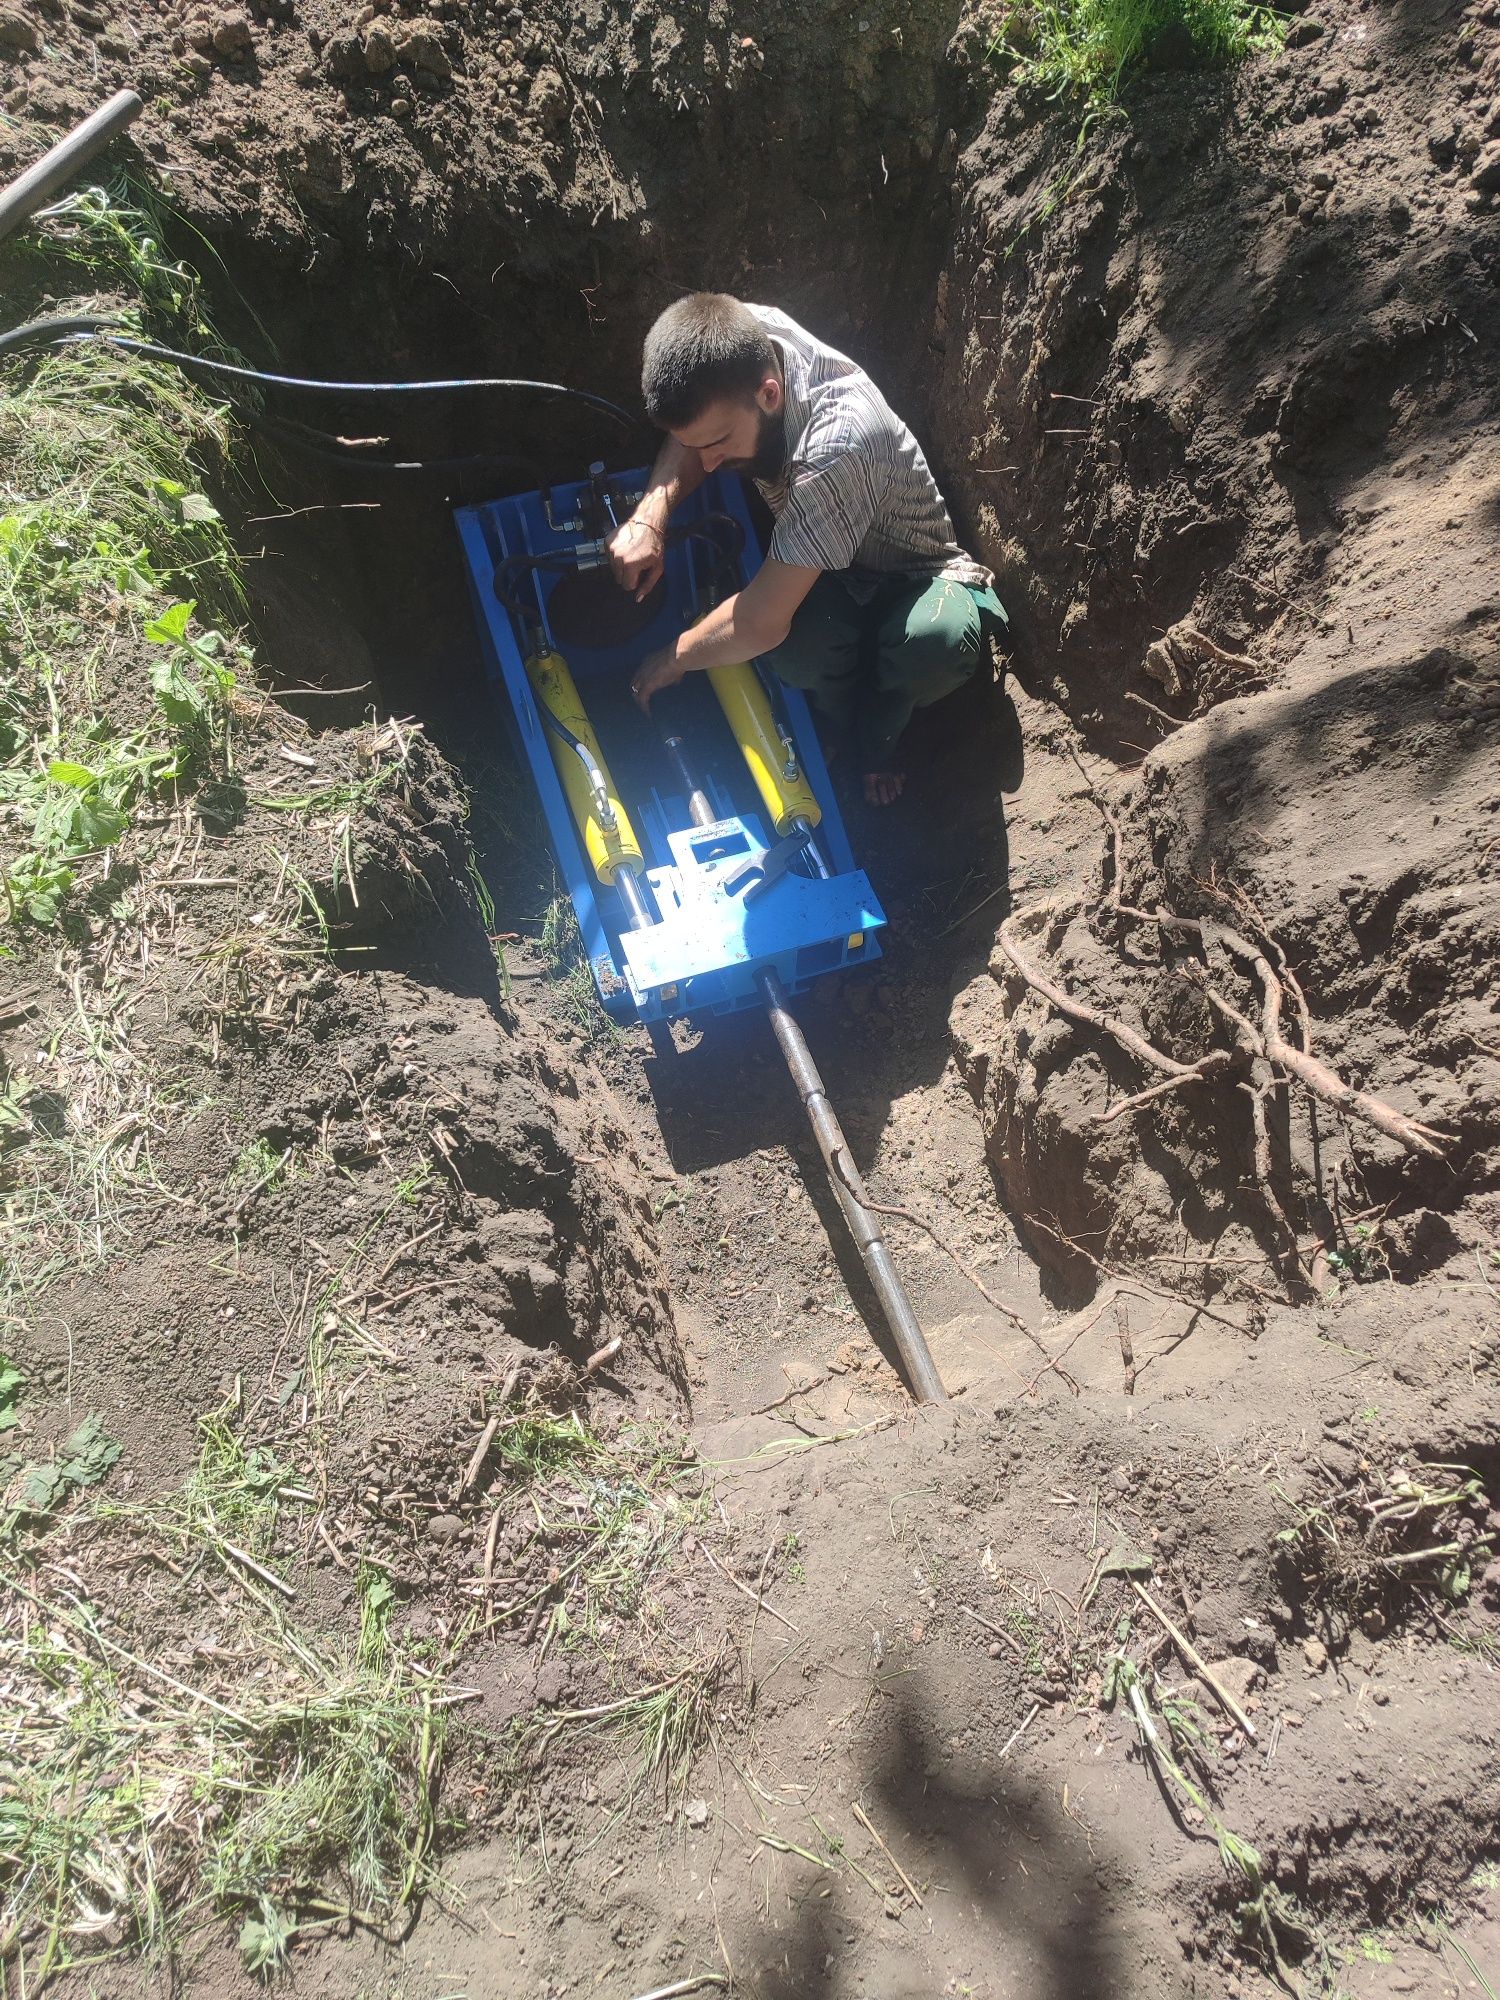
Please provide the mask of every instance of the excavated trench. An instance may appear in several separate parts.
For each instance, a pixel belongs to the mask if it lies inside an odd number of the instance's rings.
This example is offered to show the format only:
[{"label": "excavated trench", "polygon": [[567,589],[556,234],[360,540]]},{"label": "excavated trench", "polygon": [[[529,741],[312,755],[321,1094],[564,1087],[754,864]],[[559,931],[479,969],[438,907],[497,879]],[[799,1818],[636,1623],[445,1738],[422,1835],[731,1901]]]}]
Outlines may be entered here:
[{"label": "excavated trench", "polygon": [[[458,1864],[497,1941],[443,1929],[439,1964],[474,1968],[477,1991],[541,1991],[540,1967],[585,1989],[617,1948],[645,1988],[729,1951],[758,1995],[908,1990],[887,1949],[926,1951],[923,1992],[992,1976],[1037,1995],[1236,1992],[1228,1883],[1201,1820],[1172,1821],[1101,1672],[1129,1588],[1084,1620],[1107,1550],[1151,1551],[1154,1583],[1264,1725],[1253,1753],[1220,1716],[1216,1800],[1306,1912],[1353,1928],[1459,1892],[1491,1844],[1500,1765],[1484,1709],[1499,1578],[1476,1562],[1465,1610],[1418,1587],[1352,1597],[1286,1525],[1316,1500],[1343,1533],[1414,1458],[1475,1466],[1474,1534],[1493,1497],[1495,1332],[1488,1315],[1500,1085],[1485,994],[1497,927],[1486,769],[1500,615],[1484,585],[1500,475],[1493,379],[1494,231],[1451,173],[1422,205],[1434,103],[1468,118],[1421,11],[1344,4],[1243,81],[1189,70],[1150,76],[1082,153],[1052,107],[996,80],[986,8],[781,9],[767,0],[730,26],[592,5],[567,17],[432,7],[448,70],[371,64],[380,36],[321,9],[256,31],[255,73],[229,65],[154,149],[223,265],[216,318],[252,358],[325,378],[540,376],[634,403],[640,336],[671,296],[704,285],[780,305],[865,363],[923,440],[967,546],[993,566],[1016,621],[1015,667],[918,718],[902,807],[846,817],[891,922],[879,971],[821,982],[800,1013],[848,1132],[958,1409],[912,1426],[883,1329],[765,1024],[751,1015],[681,1031],[671,1052],[604,1033],[542,942],[556,883],[532,798],[484,684],[450,508],[652,452],[574,406],[497,393],[265,404],[236,524],[272,684],[319,744],[377,710],[415,718],[462,776],[513,988],[507,1003],[462,879],[458,793],[425,752],[334,940],[360,945],[245,1089],[272,1147],[315,1140],[361,1172],[369,1133],[441,1142],[449,1225],[389,1333],[408,1359],[333,1444],[331,1486],[435,1630],[492,1555],[546,1590],[548,1554],[455,1484],[488,1385],[515,1380],[601,1416],[666,1410],[724,1470],[721,1554],[793,1612],[806,1653],[754,1710],[765,1785],[751,1811],[791,1891],[774,1909],[750,1858],[710,1908],[676,1908],[683,1869],[715,1882],[721,1798],[661,1825],[631,1798],[639,1854],[516,1887],[510,1846],[531,1842],[497,1763],[464,1771],[475,1848]],[[1209,921],[1232,891],[1301,979],[1322,1057],[1452,1138],[1439,1162],[1277,1087],[1260,1151],[1249,1070],[1121,1114],[1148,1080],[1107,1031],[1062,1015],[996,946],[1002,918],[1061,989],[1191,1066],[1228,1035],[1179,957],[1124,926],[1119,901]],[[831,1775],[921,1867],[932,1932],[913,1943],[896,1896],[829,1915],[822,1829],[802,1809]],[[501,1629],[473,1663],[487,1728],[615,1688],[532,1626]],[[684,1563],[659,1578],[669,1633],[706,1649],[744,1599]],[[548,1839],[595,1840],[593,1751],[543,1790]],[[250,1208],[247,1269],[324,1230],[290,1192]],[[116,1320],[149,1312],[135,1295],[79,1309],[80,1394]],[[286,1329],[235,1295],[241,1347],[271,1367]],[[157,1405],[190,1438],[213,1347]],[[863,1443],[760,1462],[769,1410],[781,1444]],[[1153,1624],[1132,1635],[1133,1656],[1178,1675]],[[424,1495],[421,1529],[382,1510],[392,1487]],[[1492,60],[1485,23],[1466,28],[1465,74]],[[625,1350],[601,1377],[580,1365],[616,1332]],[[1320,1943],[1286,1925],[1280,1948],[1313,1966]],[[1207,967],[1247,1007],[1254,991],[1220,956]],[[403,895],[402,853],[443,893]],[[654,1839],[682,1842],[663,1890]],[[360,470],[360,451],[430,469]],[[384,1214],[361,1190],[346,1226]]]},{"label": "excavated trench", "polygon": [[[249,577],[259,627],[280,698],[314,728],[352,723],[369,707],[418,719],[473,792],[472,826],[514,982],[541,1022],[581,1053],[614,1096],[669,1205],[660,1219],[686,1344],[719,1352],[712,1407],[746,1408],[787,1386],[779,1364],[793,1350],[822,1363],[858,1330],[874,1339],[868,1360],[899,1407],[889,1336],[763,1022],[757,1016],[679,1029],[676,1055],[650,1049],[643,1034],[609,1035],[540,941],[558,885],[527,773],[516,765],[484,674],[451,512],[454,505],[580,476],[595,458],[622,472],[649,462],[657,440],[643,422],[631,432],[586,406],[526,393],[475,390],[388,399],[267,396],[254,467],[270,495],[245,508],[244,536],[262,545]],[[352,378],[521,376],[560,381],[638,408],[639,341],[657,310],[689,284],[732,287],[790,310],[862,359],[917,428],[941,481],[972,454],[977,417],[960,404],[937,419],[930,391],[943,354],[939,276],[951,253],[954,139],[941,104],[911,115],[922,72],[902,70],[902,103],[841,150],[824,131],[811,144],[830,175],[770,216],[746,187],[696,202],[683,174],[665,175],[641,196],[643,224],[574,215],[528,234],[494,213],[465,207],[451,222],[442,262],[415,270],[395,244],[361,258],[221,233],[213,243],[231,282],[220,293],[228,331],[247,299],[285,371]],[[913,792],[900,813],[880,815],[846,799],[852,838],[892,918],[879,977],[826,982],[801,1011],[863,1169],[882,1164],[882,1200],[926,1207],[929,1190],[966,1251],[1010,1244],[971,1100],[951,1057],[947,1017],[954,990],[983,971],[991,933],[963,921],[973,905],[1003,910],[1009,892],[1005,798],[1020,782],[1024,754],[1015,701],[988,672],[913,728]],[[398,923],[363,939],[367,958],[441,987],[474,987],[472,946],[449,924]],[[705,1236],[733,1241],[777,1299],[772,1336],[732,1305],[718,1314],[704,1285]],[[946,1258],[922,1256],[913,1278],[924,1317],[946,1323],[984,1307]],[[1034,1305],[1038,1282],[1019,1253],[1002,1288]],[[335,438],[367,439],[366,454],[423,468],[373,471]],[[794,1195],[795,1213],[774,1230],[763,1220]],[[815,1336],[793,1326],[812,1309],[823,1318]],[[897,1258],[924,1240],[897,1228]],[[761,131],[762,155],[792,142]]]}]

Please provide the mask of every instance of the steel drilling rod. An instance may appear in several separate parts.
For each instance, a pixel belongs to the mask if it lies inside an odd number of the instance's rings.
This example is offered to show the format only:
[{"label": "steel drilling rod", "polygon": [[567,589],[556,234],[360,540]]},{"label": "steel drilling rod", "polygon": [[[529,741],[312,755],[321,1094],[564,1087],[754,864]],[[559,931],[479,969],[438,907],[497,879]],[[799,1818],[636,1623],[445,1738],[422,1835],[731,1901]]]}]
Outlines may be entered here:
[{"label": "steel drilling rod", "polygon": [[877,1217],[868,1207],[865,1187],[802,1031],[787,1008],[785,991],[775,970],[767,967],[757,977],[774,1033],[802,1101],[842,1211],[863,1260],[900,1353],[911,1388],[919,1401],[941,1403],[949,1400],[914,1311],[889,1254]]},{"label": "steel drilling rod", "polygon": [[[873,1285],[900,1354],[910,1387],[919,1402],[946,1403],[949,1399],[916,1316],[888,1251],[877,1216],[869,1209],[864,1184],[803,1033],[788,1008],[786,993],[775,970],[767,967],[756,978],[777,1041],[802,1101],[834,1192]],[[700,826],[714,823],[713,806],[693,773],[681,735],[664,730],[663,743],[686,794],[690,816]],[[827,870],[810,839],[812,829],[799,819],[793,825],[807,832],[814,865],[821,875]]]}]

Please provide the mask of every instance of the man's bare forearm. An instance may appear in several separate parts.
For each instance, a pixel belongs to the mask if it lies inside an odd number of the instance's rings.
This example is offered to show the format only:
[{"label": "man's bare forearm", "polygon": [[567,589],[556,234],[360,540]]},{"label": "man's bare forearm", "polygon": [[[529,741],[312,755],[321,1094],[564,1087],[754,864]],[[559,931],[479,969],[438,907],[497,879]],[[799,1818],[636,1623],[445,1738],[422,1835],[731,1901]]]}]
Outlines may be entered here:
[{"label": "man's bare forearm", "polygon": [[746,660],[773,649],[786,635],[785,629],[777,629],[752,604],[746,608],[746,591],[733,594],[680,634],[670,650],[684,671],[698,671]]},{"label": "man's bare forearm", "polygon": [[699,454],[669,436],[660,449],[644,494],[634,511],[632,518],[646,523],[664,534],[670,516],[677,506],[703,483],[705,475]]}]

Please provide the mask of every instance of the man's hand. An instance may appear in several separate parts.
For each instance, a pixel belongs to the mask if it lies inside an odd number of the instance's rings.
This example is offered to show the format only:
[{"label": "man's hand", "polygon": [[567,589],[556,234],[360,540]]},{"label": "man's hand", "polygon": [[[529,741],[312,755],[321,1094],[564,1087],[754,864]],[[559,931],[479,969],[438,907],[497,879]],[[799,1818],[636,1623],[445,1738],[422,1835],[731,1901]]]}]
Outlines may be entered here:
[{"label": "man's hand", "polygon": [[634,698],[643,711],[649,714],[650,702],[654,694],[681,681],[688,668],[677,658],[672,647],[657,650],[647,655],[633,677],[631,685]]},{"label": "man's hand", "polygon": [[615,581],[624,589],[630,592],[636,601],[641,601],[649,594],[663,574],[665,537],[663,529],[651,521],[633,517],[620,526],[609,540],[608,549]]}]

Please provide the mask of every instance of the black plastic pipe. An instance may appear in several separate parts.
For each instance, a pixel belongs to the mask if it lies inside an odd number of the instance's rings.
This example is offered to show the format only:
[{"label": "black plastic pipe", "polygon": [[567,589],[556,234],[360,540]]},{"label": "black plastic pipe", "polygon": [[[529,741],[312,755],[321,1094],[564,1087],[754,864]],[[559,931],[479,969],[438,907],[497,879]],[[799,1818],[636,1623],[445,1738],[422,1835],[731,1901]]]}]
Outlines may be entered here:
[{"label": "black plastic pipe", "polygon": [[10,234],[137,117],[143,108],[141,96],[131,90],[121,90],[0,192],[0,241]]}]

